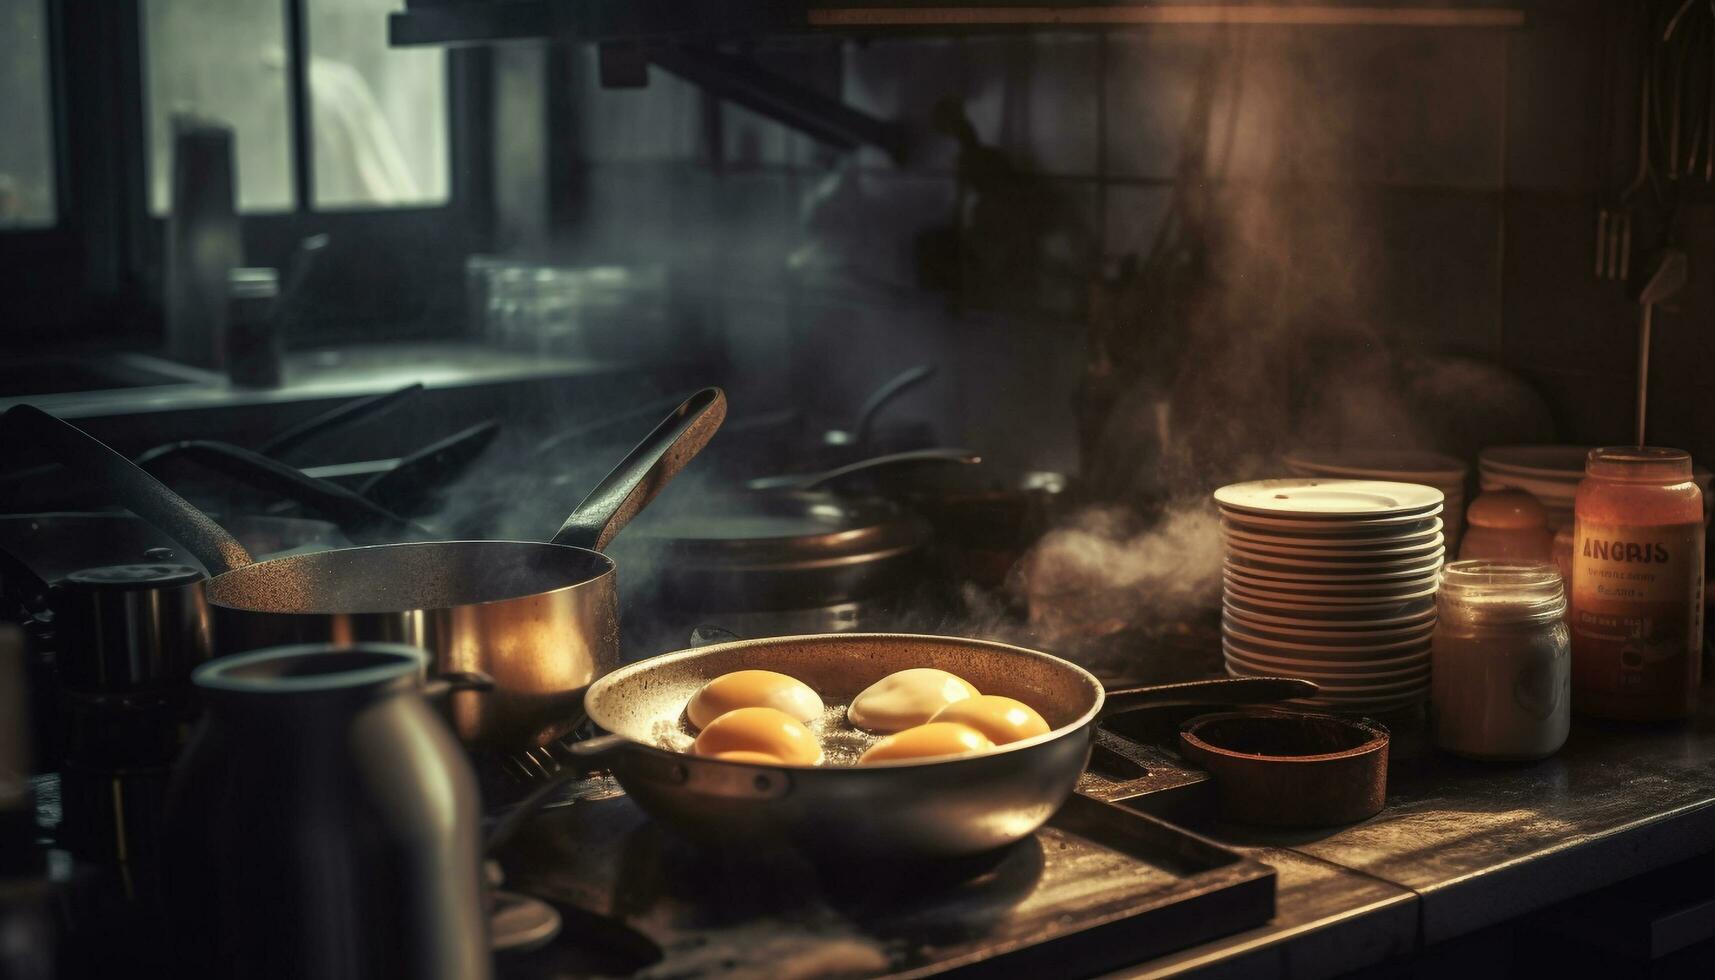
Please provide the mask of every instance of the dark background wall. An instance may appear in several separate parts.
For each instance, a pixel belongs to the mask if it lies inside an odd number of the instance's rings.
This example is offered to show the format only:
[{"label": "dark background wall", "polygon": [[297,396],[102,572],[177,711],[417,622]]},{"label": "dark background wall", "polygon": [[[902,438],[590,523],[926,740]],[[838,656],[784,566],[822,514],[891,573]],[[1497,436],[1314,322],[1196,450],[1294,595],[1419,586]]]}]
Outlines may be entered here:
[{"label": "dark background wall", "polygon": [[[757,60],[911,130],[914,155],[902,166],[871,148],[844,159],[777,125],[727,105],[656,69],[646,90],[600,90],[592,52],[518,49],[501,53],[499,86],[516,126],[499,136],[501,186],[540,187],[540,144],[558,140],[573,173],[571,200],[555,206],[521,190],[510,210],[502,197],[502,243],[605,262],[672,262],[719,322],[744,392],[757,401],[807,401],[830,411],[855,402],[880,376],[921,358],[942,362],[945,376],[905,405],[949,420],[944,437],[1041,456],[1067,452],[1073,440],[1071,402],[1083,366],[1090,281],[1147,248],[1158,232],[1196,131],[1222,152],[1206,168],[1231,233],[1291,266],[1285,303],[1324,293],[1331,316],[1358,323],[1366,342],[1400,354],[1460,352],[1498,361],[1541,390],[1564,441],[1617,442],[1629,439],[1637,310],[1622,285],[1593,276],[1594,214],[1630,177],[1635,120],[1633,5],[1597,0],[1525,2],[1529,26],[1516,30],[1368,28],[1160,28],[1148,32],[822,42],[759,49]],[[950,97],[963,107],[979,138],[1028,175],[1047,206],[1037,249],[1010,278],[949,292],[924,281],[924,237],[949,222],[957,189],[958,147],[930,125],[936,101]],[[1694,196],[1681,210],[1680,233],[1692,257],[1691,282],[1674,307],[1658,311],[1650,438],[1715,460],[1715,428],[1703,418],[1715,285],[1705,270],[1715,239],[1711,210]],[[515,95],[545,78],[565,78],[569,120],[519,113]],[[1213,59],[1223,59],[1202,130],[1190,125]],[[1635,264],[1655,242],[1641,222]]]}]

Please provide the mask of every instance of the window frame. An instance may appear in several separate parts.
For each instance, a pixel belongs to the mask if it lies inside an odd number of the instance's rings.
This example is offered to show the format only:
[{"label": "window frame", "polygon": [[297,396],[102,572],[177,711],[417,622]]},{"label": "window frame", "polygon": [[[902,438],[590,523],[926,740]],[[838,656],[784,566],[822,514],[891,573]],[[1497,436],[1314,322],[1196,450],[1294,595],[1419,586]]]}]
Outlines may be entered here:
[{"label": "window frame", "polygon": [[[48,343],[121,343],[136,348],[158,347],[162,338],[161,291],[166,219],[150,213],[147,179],[148,140],[142,0],[46,0],[57,215],[54,227],[0,231],[0,266],[21,273],[13,278],[31,285],[0,300],[0,349],[14,352]],[[421,275],[422,285],[445,280],[445,263],[491,244],[494,223],[492,145],[492,58],[485,48],[446,49],[447,200],[437,205],[314,208],[310,109],[306,101],[305,0],[277,0],[286,19],[289,74],[288,135],[293,166],[294,207],[289,211],[239,215],[247,263],[286,266],[299,239],[328,231],[338,248],[329,254],[369,255],[407,243],[441,245]],[[326,335],[298,339],[376,339],[387,334],[389,316],[385,302],[370,315],[351,318]],[[412,284],[396,282],[381,298],[410,296]],[[348,278],[358,280],[363,270],[348,270]]]}]

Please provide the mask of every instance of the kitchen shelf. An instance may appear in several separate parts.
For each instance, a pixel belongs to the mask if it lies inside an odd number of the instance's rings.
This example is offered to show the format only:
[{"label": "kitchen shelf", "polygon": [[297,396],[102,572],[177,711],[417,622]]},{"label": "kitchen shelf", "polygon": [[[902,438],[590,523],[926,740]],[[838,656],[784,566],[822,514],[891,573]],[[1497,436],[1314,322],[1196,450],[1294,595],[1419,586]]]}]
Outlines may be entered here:
[{"label": "kitchen shelf", "polygon": [[1508,29],[1522,27],[1527,20],[1523,9],[1472,4],[1336,3],[1306,4],[1258,3],[1163,3],[1132,0],[1091,0],[1070,4],[1019,3],[996,0],[980,3],[852,2],[848,0],[482,0],[407,0],[406,10],[390,15],[390,42],[396,46],[466,44],[535,39],[646,43],[689,41],[702,43],[792,35],[867,35],[891,33],[978,33],[1039,28],[1100,30],[1220,24],[1301,27],[1361,26],[1372,27]]}]

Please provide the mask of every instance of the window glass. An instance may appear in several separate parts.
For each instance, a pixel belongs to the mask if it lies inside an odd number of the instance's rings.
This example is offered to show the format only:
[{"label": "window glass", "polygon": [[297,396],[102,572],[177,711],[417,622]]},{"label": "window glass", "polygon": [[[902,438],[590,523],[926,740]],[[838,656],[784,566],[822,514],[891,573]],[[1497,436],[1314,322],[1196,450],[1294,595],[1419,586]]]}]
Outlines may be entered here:
[{"label": "window glass", "polygon": [[281,0],[146,0],[143,6],[147,75],[147,105],[151,145],[149,177],[152,209],[159,214],[167,211],[172,168],[172,115],[185,112],[233,127],[239,209],[246,212],[290,210],[293,204],[288,108],[289,81],[285,56],[285,7]]},{"label": "window glass", "polygon": [[315,199],[316,207],[444,204],[448,196],[447,102],[444,53],[437,49],[396,49],[387,46],[387,16],[401,7],[400,0],[306,0]]},{"label": "window glass", "polygon": [[0,228],[40,227],[53,225],[56,220],[52,125],[45,0],[0,0]]}]

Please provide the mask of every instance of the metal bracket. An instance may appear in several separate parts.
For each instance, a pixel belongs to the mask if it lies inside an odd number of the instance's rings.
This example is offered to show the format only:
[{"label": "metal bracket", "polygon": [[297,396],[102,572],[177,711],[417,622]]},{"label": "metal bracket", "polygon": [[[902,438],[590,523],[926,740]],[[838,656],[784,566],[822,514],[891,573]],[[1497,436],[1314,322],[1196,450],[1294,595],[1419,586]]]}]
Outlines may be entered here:
[{"label": "metal bracket", "polygon": [[[707,49],[682,46],[664,46],[647,49],[648,62],[699,87],[718,98],[729,101],[800,132],[819,142],[846,152],[866,144],[885,150],[897,165],[905,162],[904,128],[857,110],[834,98],[816,92],[787,77],[768,71],[745,59]],[[608,85],[608,44],[602,45],[603,85]]]}]

